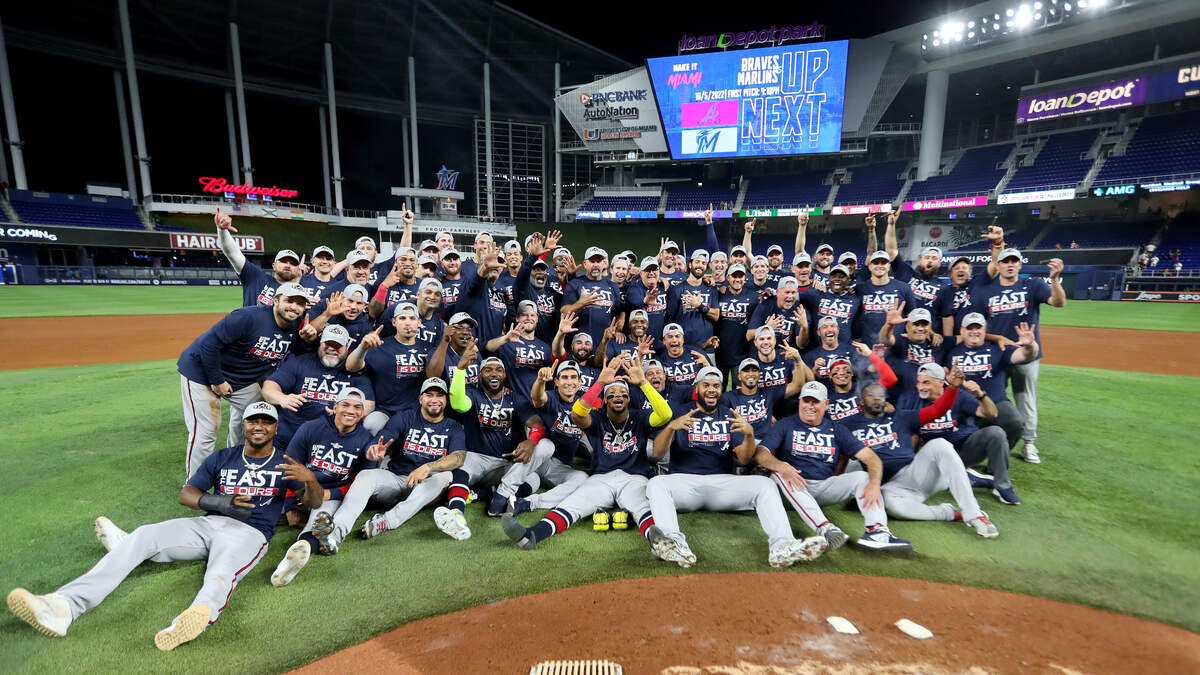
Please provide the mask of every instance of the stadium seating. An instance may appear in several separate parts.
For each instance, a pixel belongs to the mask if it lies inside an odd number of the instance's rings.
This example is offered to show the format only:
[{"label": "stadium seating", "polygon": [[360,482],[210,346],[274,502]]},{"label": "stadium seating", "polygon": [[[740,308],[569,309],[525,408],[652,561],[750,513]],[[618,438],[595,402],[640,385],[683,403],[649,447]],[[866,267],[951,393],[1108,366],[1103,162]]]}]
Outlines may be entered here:
[{"label": "stadium seating", "polygon": [[1147,118],[1143,120],[1122,155],[1109,157],[1097,176],[1096,184],[1120,182],[1133,182],[1137,179],[1158,176],[1188,174],[1200,175],[1200,110],[1183,113]]},{"label": "stadium seating", "polygon": [[1095,128],[1050,136],[1042,150],[1036,157],[1032,165],[1020,167],[1006,186],[1005,192],[1013,192],[1043,188],[1077,186],[1084,178],[1094,161],[1083,157],[1096,139],[1099,133]]},{"label": "stadium seating", "polygon": [[[1043,227],[1039,221],[1019,230],[1006,228],[1005,237],[1006,244],[1011,247],[1019,249],[1027,248]],[[981,239],[964,246],[953,249],[954,252],[987,251],[991,244],[986,240]],[[982,234],[989,221],[979,221],[979,229]]]},{"label": "stadium seating", "polygon": [[1180,250],[1180,260],[1183,264],[1183,270],[1193,270],[1200,269],[1200,224],[1193,223],[1189,224],[1176,223],[1167,230],[1157,248],[1157,252],[1160,258],[1159,265],[1155,269],[1158,274],[1163,270],[1173,268],[1174,261],[1169,259],[1170,251]]},{"label": "stadium seating", "polygon": [[9,191],[9,200],[22,223],[48,225],[60,225],[82,227],[128,229],[146,229],[133,208],[132,202],[122,198],[40,192],[14,189]]},{"label": "stadium seating", "polygon": [[829,173],[826,169],[796,175],[759,177],[751,179],[742,205],[742,209],[783,208],[793,208],[824,205],[832,186],[824,184]]},{"label": "stadium seating", "polygon": [[1116,222],[1098,222],[1094,220],[1081,218],[1058,221],[1048,226],[1046,235],[1042,239],[1039,245],[1040,249],[1052,249],[1057,244],[1064,248],[1068,248],[1073,240],[1081,248],[1137,247],[1146,243],[1153,234],[1153,229],[1142,223]]},{"label": "stadium seating", "polygon": [[657,211],[660,196],[595,196],[588,200],[583,206],[579,207],[579,211]]},{"label": "stadium seating", "polygon": [[906,201],[913,201],[960,196],[973,196],[982,195],[994,190],[1007,171],[1001,165],[1014,148],[1012,143],[975,148],[967,150],[951,172],[947,175],[931,176],[923,181],[914,182],[906,197]]},{"label": "stadium seating", "polygon": [[720,204],[727,201],[731,208],[737,197],[737,188],[722,187],[670,186],[667,191],[666,211],[706,209],[711,203],[716,209],[721,209]]},{"label": "stadium seating", "polygon": [[845,205],[891,203],[899,193],[904,183],[904,179],[899,177],[900,172],[909,164],[911,160],[901,160],[851,168],[850,182],[841,185],[835,198],[834,205]]}]

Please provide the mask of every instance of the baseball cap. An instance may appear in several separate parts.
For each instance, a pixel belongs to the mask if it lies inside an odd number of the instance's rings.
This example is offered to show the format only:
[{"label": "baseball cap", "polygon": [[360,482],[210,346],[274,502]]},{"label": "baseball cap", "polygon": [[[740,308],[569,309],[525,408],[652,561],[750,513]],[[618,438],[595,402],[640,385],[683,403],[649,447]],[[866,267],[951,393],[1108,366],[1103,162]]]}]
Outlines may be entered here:
[{"label": "baseball cap", "polygon": [[330,324],[325,326],[321,334],[320,339],[320,343],[329,342],[336,342],[341,345],[345,346],[349,344],[350,340],[350,336],[346,328],[337,324]]},{"label": "baseball cap", "polygon": [[395,305],[394,316],[398,317],[404,314],[410,314],[419,317],[419,313],[415,304],[414,303],[405,301]]},{"label": "baseball cap", "polygon": [[437,377],[432,377],[425,380],[420,387],[420,393],[422,394],[431,389],[439,389],[444,393],[448,393],[448,388],[445,381],[441,378]]},{"label": "baseball cap", "polygon": [[346,258],[347,264],[351,266],[359,262],[365,261],[369,263],[371,259],[369,255],[362,251],[355,249],[348,254]]},{"label": "baseball cap", "polygon": [[536,268],[540,266],[544,268],[548,268],[549,266],[544,259],[538,258],[534,260],[530,268]]},{"label": "baseball cap", "polygon": [[792,262],[792,266],[797,266],[801,264],[811,264],[811,256],[803,251],[794,255]]},{"label": "baseball cap", "polygon": [[636,309],[631,312],[629,316],[629,320],[640,318],[641,319],[648,320],[648,316],[647,312],[643,309]]},{"label": "baseball cap", "polygon": [[725,252],[721,251],[717,251],[711,254],[710,259],[715,262],[717,260],[723,260],[727,261],[728,258]]},{"label": "baseball cap", "polygon": [[827,387],[822,383],[815,381],[810,381],[804,384],[800,392],[800,398],[812,398],[821,401],[827,400],[828,396]]},{"label": "baseball cap", "polygon": [[767,254],[768,256],[774,253],[783,254],[783,248],[778,245],[771,245],[767,250]]},{"label": "baseball cap", "polygon": [[964,255],[959,255],[954,258],[951,263],[951,268],[955,265],[960,262],[964,262],[971,266],[971,260],[968,256]]},{"label": "baseball cap", "polygon": [[943,254],[941,248],[931,246],[926,248],[922,250],[921,255],[931,252],[935,253],[940,260]]},{"label": "baseball cap", "polygon": [[355,244],[355,248],[361,244],[365,243],[370,244],[374,249],[375,245],[374,240],[368,236],[363,236],[356,239]]},{"label": "baseball cap", "polygon": [[482,231],[475,235],[474,240],[475,242],[479,242],[482,238],[492,239],[492,235],[488,232]]},{"label": "baseball cap", "polygon": [[452,235],[446,231],[440,231],[435,235],[434,239],[440,239],[444,237],[448,237],[452,239]]},{"label": "baseball cap", "polygon": [[440,259],[444,260],[449,257],[461,258],[461,254],[455,249],[451,247],[443,250],[440,254]]},{"label": "baseball cap", "polygon": [[324,253],[328,255],[332,258],[335,257],[334,250],[327,246],[322,245],[315,248],[312,253],[311,257],[315,259],[319,254]]},{"label": "baseball cap", "polygon": [[684,330],[680,325],[676,323],[671,323],[664,326],[663,332],[663,336],[671,334],[677,334],[684,335]]},{"label": "baseball cap", "polygon": [[656,359],[649,359],[643,362],[643,371],[648,373],[650,370],[655,369],[664,370],[661,362]]},{"label": "baseball cap", "polygon": [[818,246],[815,252],[819,253],[824,250],[827,250],[831,253],[835,252],[833,248],[829,243],[823,243]]},{"label": "baseball cap", "polygon": [[730,251],[730,255],[737,253],[747,254],[745,247],[741,245],[735,245]]},{"label": "baseball cap", "polygon": [[608,258],[607,252],[599,247],[593,246],[586,249],[584,260],[590,260],[595,257],[600,257],[606,259]]},{"label": "baseball cap", "polygon": [[625,250],[614,256],[614,259],[623,257],[628,260],[632,264],[636,258],[634,253],[630,250]]},{"label": "baseball cap", "polygon": [[503,369],[504,365],[502,361],[497,357],[491,356],[484,359],[480,362],[480,369],[490,365],[494,365],[499,366]]},{"label": "baseball cap", "polygon": [[287,282],[279,285],[275,293],[275,297],[304,297],[307,301],[310,297],[307,289],[293,282]]},{"label": "baseball cap", "polygon": [[282,249],[276,255],[273,261],[278,262],[285,258],[291,258],[298,264],[300,260],[300,256],[290,249]]},{"label": "baseball cap", "polygon": [[524,244],[527,248],[536,236],[538,236],[540,233],[535,232],[527,236],[524,240]]},{"label": "baseball cap", "polygon": [[437,288],[440,292],[443,288],[443,284],[437,279],[433,277],[427,277],[420,282],[418,290],[422,291],[429,287]]},{"label": "baseball cap", "polygon": [[1002,251],[997,259],[998,261],[1002,261],[1008,258],[1012,257],[1016,257],[1019,261],[1022,260],[1022,256],[1019,250],[1012,248],[1007,248]]},{"label": "baseball cap", "polygon": [[747,368],[752,367],[756,369],[761,369],[759,362],[752,358],[744,358],[740,363],[737,369],[739,373]]},{"label": "baseball cap", "polygon": [[931,314],[926,308],[916,308],[911,311],[908,316],[909,322],[916,322],[920,321],[931,322]]},{"label": "baseball cap", "polygon": [[651,268],[658,269],[659,267],[659,262],[654,256],[646,256],[640,261],[639,268],[644,271]]},{"label": "baseball cap", "polygon": [[839,326],[837,319],[831,316],[824,316],[819,320],[817,324],[818,328],[822,327],[826,325],[830,325]]},{"label": "baseball cap", "polygon": [[537,306],[532,300],[521,300],[517,306],[517,315],[521,314],[527,311],[537,314]]},{"label": "baseball cap", "polygon": [[934,363],[925,363],[920,366],[918,370],[918,376],[923,375],[935,378],[936,379],[945,379],[946,375],[946,371],[941,365]]},{"label": "baseball cap", "polygon": [[242,413],[243,419],[250,419],[254,417],[261,416],[268,417],[275,421],[278,421],[278,414],[276,408],[272,405],[264,401],[257,401],[247,406]]},{"label": "baseball cap", "polygon": [[569,257],[571,256],[571,252],[567,248],[561,247],[554,250],[553,257],[556,258],[564,256]]},{"label": "baseball cap", "polygon": [[579,364],[573,360],[566,360],[557,365],[556,374],[561,374],[564,370],[573,370],[578,373],[580,372]]},{"label": "baseball cap", "polygon": [[344,299],[357,299],[365,302],[369,300],[367,290],[364,286],[359,284],[349,284],[342,291]]},{"label": "baseball cap", "polygon": [[347,386],[339,391],[335,398],[335,403],[348,399],[353,396],[357,396],[360,401],[365,401],[366,399],[365,393],[360,388]]},{"label": "baseball cap", "polygon": [[847,357],[843,356],[835,356],[827,365],[826,367],[828,371],[832,371],[836,366],[844,364],[848,366],[852,366],[851,362]]},{"label": "baseball cap", "polygon": [[746,275],[748,270],[740,263],[736,263],[731,265],[727,271],[727,276],[731,276],[735,274],[739,274]]},{"label": "baseball cap", "polygon": [[693,384],[697,384],[703,381],[714,380],[719,384],[724,382],[724,378],[722,373],[718,368],[711,366],[706,366],[699,371],[693,380]]},{"label": "baseball cap", "polygon": [[411,257],[417,257],[417,251],[411,247],[400,247],[395,250],[394,257],[398,258],[402,256]]},{"label": "baseball cap", "polygon": [[660,252],[669,250],[674,249],[677,253],[680,250],[678,245],[672,240],[668,239],[663,245],[660,249]]},{"label": "baseball cap", "polygon": [[590,344],[593,343],[593,339],[590,334],[582,331],[578,331],[572,340],[572,344],[585,341]]},{"label": "baseball cap", "polygon": [[963,328],[967,327],[977,325],[986,327],[986,321],[982,314],[977,312],[971,312],[964,316],[961,324]]},{"label": "baseball cap", "polygon": [[430,249],[438,250],[438,245],[434,240],[426,239],[421,242],[419,246],[419,250],[424,251]]},{"label": "baseball cap", "polygon": [[708,259],[709,255],[705,249],[698,248],[692,250],[689,256],[690,260],[704,259]]},{"label": "baseball cap", "polygon": [[857,264],[858,260],[856,254],[853,252],[848,251],[842,253],[839,257],[837,262],[841,263],[848,260],[853,262]]},{"label": "baseball cap", "polygon": [[831,277],[833,273],[837,273],[839,272],[849,277],[850,275],[848,268],[840,264],[836,265],[831,269],[830,273]]},{"label": "baseball cap", "polygon": [[884,250],[875,250],[868,258],[868,262],[872,263],[878,260],[882,260],[886,262],[890,262],[891,256]]},{"label": "baseball cap", "polygon": [[789,287],[794,288],[798,288],[798,282],[796,278],[791,276],[783,276],[785,277],[780,277],[777,283],[776,290],[782,290]]},{"label": "baseball cap", "polygon": [[515,252],[521,252],[521,247],[520,243],[514,240],[510,240],[504,244],[503,249],[504,253]]},{"label": "baseball cap", "polygon": [[478,327],[478,321],[466,312],[458,312],[452,316],[449,322],[450,325],[457,325],[461,323],[465,323],[469,324],[473,327]]},{"label": "baseball cap", "polygon": [[751,266],[762,264],[763,265],[769,265],[769,262],[765,256],[761,255],[757,255],[753,257],[751,262]]},{"label": "baseball cap", "polygon": [[757,338],[760,334],[764,334],[774,335],[774,330],[770,326],[764,325],[759,327],[755,330],[754,337]]},{"label": "baseball cap", "polygon": [[438,260],[434,256],[425,254],[427,255],[421,255],[418,259],[418,265],[423,266],[428,265],[432,265],[436,267],[438,264]]}]

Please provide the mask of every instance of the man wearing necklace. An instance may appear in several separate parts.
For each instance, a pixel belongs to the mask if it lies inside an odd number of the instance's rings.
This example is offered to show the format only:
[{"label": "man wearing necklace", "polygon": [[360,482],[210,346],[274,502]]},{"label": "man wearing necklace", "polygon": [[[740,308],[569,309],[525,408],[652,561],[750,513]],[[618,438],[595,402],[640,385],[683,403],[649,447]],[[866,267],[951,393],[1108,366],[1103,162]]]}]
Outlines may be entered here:
[{"label": "man wearing necklace", "polygon": [[323,491],[312,472],[273,445],[278,416],[274,406],[261,401],[247,405],[242,423],[246,443],[211,453],[183,487],[178,498],[181,505],[205,512],[204,516],[176,519],[141,526],[126,536],[105,517],[97,520],[97,534],[110,550],[90,571],[47,595],[35,595],[22,588],[13,589],[7,600],[10,611],[45,635],[62,638],[76,618],[101,603],[136,567],[149,558],[160,563],[183,560],[208,560],[203,584],[193,603],[153,638],[158,649],[167,651],[194,639],[218,619],[237,585],[264,556],[282,511],[286,492],[304,490],[303,504],[310,509],[321,505]]}]

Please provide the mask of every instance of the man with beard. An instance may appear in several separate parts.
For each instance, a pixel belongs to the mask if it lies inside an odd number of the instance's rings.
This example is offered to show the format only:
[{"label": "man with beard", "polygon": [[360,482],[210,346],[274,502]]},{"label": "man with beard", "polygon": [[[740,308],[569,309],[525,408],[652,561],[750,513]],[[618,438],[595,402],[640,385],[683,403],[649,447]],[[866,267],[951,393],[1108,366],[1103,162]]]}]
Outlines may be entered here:
[{"label": "man with beard", "polygon": [[[693,344],[709,349],[709,342],[714,334],[714,325],[719,317],[718,293],[716,289],[704,283],[704,274],[708,264],[708,252],[702,249],[692,249],[688,266],[688,276],[685,281],[671,288],[668,294],[667,305],[667,318],[669,322],[678,324],[683,327],[685,339],[688,343]],[[709,353],[710,360],[715,360],[715,353]]]},{"label": "man with beard", "polygon": [[[593,462],[586,480],[533,527],[526,528],[510,515],[501,522],[505,534],[524,550],[531,550],[551,536],[563,532],[581,516],[616,507],[630,511],[644,537],[653,524],[646,501],[646,487],[650,469],[644,448],[653,430],[661,427],[670,420],[672,412],[669,406],[647,383],[638,363],[614,358],[587,392],[572,404],[572,420],[588,437],[592,452]],[[630,385],[637,387],[651,404],[652,410],[630,409]],[[620,368],[628,375],[628,383],[615,379]],[[598,409],[602,394],[604,409]]]},{"label": "man with beard", "polygon": [[646,492],[655,524],[646,531],[653,553],[660,559],[686,567],[694,566],[696,559],[679,527],[677,512],[704,510],[721,512],[755,510],[769,542],[769,564],[774,567],[787,567],[798,561],[815,559],[828,547],[824,537],[813,537],[802,541],[795,539],[777,489],[770,479],[761,476],[732,474],[733,460],[746,465],[753,458],[756,446],[753,428],[745,419],[720,401],[723,383],[720,371],[713,366],[702,370],[695,379],[696,404],[691,410],[673,420],[655,437],[653,451],[654,457],[661,457],[670,451],[670,474],[653,477],[647,485]]},{"label": "man with beard", "polygon": [[[759,465],[768,470],[784,496],[810,528],[825,539],[830,549],[840,548],[847,540],[847,535],[825,517],[820,507],[840,504],[854,497],[864,520],[865,532],[856,543],[867,550],[891,552],[907,552],[912,550],[912,542],[894,537],[889,531],[881,493],[883,465],[878,456],[844,427],[825,418],[827,403],[827,388],[819,382],[809,382],[802,388],[797,415],[778,421],[757,448],[755,458]],[[835,475],[840,465],[848,458],[855,458],[866,470]]]},{"label": "man with beard", "polygon": [[[417,336],[418,341],[434,346],[440,342],[446,326],[437,311],[442,301],[443,285],[438,279],[430,277],[419,280],[415,297],[408,301],[416,305],[420,321]],[[393,321],[397,305],[390,305],[377,320],[382,327],[381,337],[386,338],[394,334]]]},{"label": "man with beard", "polygon": [[687,345],[682,327],[673,323],[667,325],[664,329],[662,340],[663,348],[656,355],[663,367],[669,382],[683,384],[690,384],[701,369],[713,365],[708,359],[707,355],[701,351],[699,346]]},{"label": "man with beard", "polygon": [[[834,317],[826,316],[820,318],[817,323],[816,335],[816,342],[810,349],[805,352],[803,357],[806,363],[813,371],[816,378],[827,378],[829,374],[828,365],[835,359],[839,358],[853,362],[856,351],[848,337],[843,340],[840,334],[840,327],[838,321]],[[855,370],[861,372],[863,368],[855,368]]]},{"label": "man with beard", "polygon": [[270,305],[281,284],[299,282],[301,276],[300,257],[295,252],[285,249],[277,253],[272,266],[273,274],[269,275],[255,264],[249,264],[230,233],[239,231],[232,225],[231,215],[221,213],[219,207],[213,217],[217,230],[217,242],[241,282],[243,295],[243,307],[258,305]]},{"label": "man with beard", "polygon": [[381,327],[365,335],[357,348],[350,353],[346,361],[346,369],[353,374],[365,370],[376,395],[376,410],[367,416],[364,426],[374,434],[386,424],[388,417],[416,406],[419,388],[426,375],[426,366],[433,346],[416,340],[421,321],[416,306],[410,302],[398,304],[393,323],[396,333],[394,337],[386,339],[380,337]]},{"label": "man with beard", "polygon": [[417,266],[416,279],[423,280],[427,278],[436,278],[439,270],[439,265],[437,257],[433,255],[422,253],[417,260]]},{"label": "man with beard", "polygon": [[661,348],[661,344],[655,345],[656,341],[649,332],[649,320],[647,312],[641,309],[634,309],[628,314],[629,336],[624,342],[619,342],[616,338],[617,331],[614,326],[606,329],[603,341],[596,350],[596,354],[604,354],[604,363],[622,354],[639,354],[641,343],[646,343],[648,347],[647,353]]},{"label": "man with beard", "polygon": [[392,268],[383,279],[379,282],[368,308],[370,315],[378,320],[386,309],[400,302],[415,300],[420,284],[416,278],[417,262],[416,252],[410,247],[396,249]]},{"label": "man with beard", "polygon": [[578,268],[570,251],[562,247],[553,250],[552,258],[554,273],[554,277],[547,280],[552,290],[561,295],[564,291],[568,282],[577,276]]},{"label": "man with beard", "polygon": [[316,512],[304,507],[297,495],[289,495],[283,507],[289,526],[301,528],[300,537],[287,551],[270,578],[271,586],[280,587],[289,584],[307,563],[314,549],[319,550],[320,545],[312,531],[318,513],[335,514],[359,470],[377,468],[379,462],[366,459],[372,443],[372,435],[360,425],[366,414],[364,392],[348,386],[339,392],[330,412],[301,426],[288,447],[288,456],[313,472],[324,495],[320,510]]},{"label": "man with beard", "polygon": [[[933,333],[930,313],[924,308],[915,309],[906,317],[902,317],[903,303],[888,310],[885,323],[880,328],[877,337],[878,341],[889,348],[888,355],[900,385],[890,392],[889,399],[899,408],[916,408],[920,402],[916,399],[916,375],[919,367],[927,363],[942,363],[947,350],[954,344],[955,338],[943,339]],[[897,335],[896,328],[905,326],[905,332]]]},{"label": "man with beard", "polygon": [[971,310],[971,290],[991,280],[983,271],[972,275],[972,267],[969,256],[959,256],[952,261],[949,270],[950,283],[939,291],[931,313],[935,317],[940,317],[939,329],[944,337],[951,337],[959,334],[962,320]]},{"label": "man with beard", "polygon": [[[458,309],[468,313],[478,321],[479,325],[475,336],[484,342],[504,333],[504,326],[509,310],[505,292],[495,284],[502,266],[497,249],[484,244],[477,244],[477,264],[473,266],[474,271],[459,301]],[[464,274],[468,273],[464,262]]]},{"label": "man with beard", "polygon": [[767,281],[768,285],[777,285],[780,279],[791,276],[791,272],[783,264],[783,250],[782,246],[776,244],[768,247],[767,252],[767,260],[768,264]]},{"label": "man with beard", "polygon": [[680,248],[675,242],[669,239],[663,239],[658,257],[659,263],[659,278],[670,286],[677,285],[686,279],[687,273],[683,266],[679,256]]},{"label": "man with beard", "polygon": [[571,339],[568,349],[565,345],[567,337],[574,329],[575,316],[564,312],[559,330],[551,346],[552,352],[555,359],[562,359],[564,356],[575,361],[578,365],[580,370],[580,388],[590,387],[595,381],[603,365],[603,355],[594,351],[591,336],[583,332],[576,332]]},{"label": "man with beard", "polygon": [[[820,286],[828,288],[830,275],[835,253],[833,247],[826,243],[819,245],[812,255],[813,268],[811,272],[812,281],[818,282]],[[809,221],[809,215],[805,213],[797,216],[798,227],[796,236],[794,253],[806,252],[807,234],[807,228]]]},{"label": "man with beard", "polygon": [[[835,355],[827,364],[827,378],[832,388],[828,393],[828,413],[831,420],[840,422],[861,413],[861,391],[867,385],[877,381],[885,391],[892,389],[898,380],[893,370],[883,357],[884,349],[883,345],[876,345],[874,351],[861,342],[855,342],[851,345],[857,352],[855,360]],[[860,359],[866,359],[870,365],[864,368],[854,368],[854,362]]]},{"label": "man with beard", "polygon": [[333,250],[327,246],[319,246],[314,249],[311,257],[313,270],[311,274],[302,275],[299,279],[299,284],[309,290],[310,296],[314,301],[326,299],[331,293],[342,290],[347,282],[334,279],[332,272],[335,263]]},{"label": "man with beard", "polygon": [[[332,316],[329,320],[329,324],[343,326],[349,335],[348,350],[358,345],[365,334],[375,329],[375,325],[371,320],[367,312],[368,294],[366,287],[356,283],[345,286],[342,292],[341,312]],[[308,317],[319,316],[327,307],[326,301],[321,301],[309,310]]]},{"label": "man with beard", "polygon": [[364,417],[374,410],[374,393],[368,378],[360,374],[350,374],[342,367],[347,356],[350,337],[344,326],[327,325],[322,332],[316,352],[290,357],[262,384],[262,399],[276,406],[281,411],[276,438],[280,446],[287,447],[297,429],[306,422],[320,418],[343,390],[349,387],[361,392],[360,400]]},{"label": "man with beard", "polygon": [[826,316],[831,316],[836,319],[839,325],[840,340],[850,339],[859,334],[855,332],[860,328],[858,320],[862,312],[863,300],[861,296],[849,290],[847,286],[850,280],[849,271],[843,266],[837,265],[830,271],[826,290],[822,291],[814,287],[798,294],[798,302],[804,306],[812,320],[817,321]]},{"label": "man with beard", "polygon": [[[649,358],[644,354],[638,354],[642,361],[642,367],[648,383],[673,409],[682,405],[690,405],[694,400],[694,392],[691,382],[673,382],[669,380],[662,363],[656,359]],[[650,401],[641,393],[640,389],[635,389],[630,392],[631,401],[630,408],[637,410],[651,410],[652,406]]]},{"label": "man with beard", "polygon": [[760,300],[764,293],[769,294],[774,294],[775,286],[769,282],[769,265],[765,256],[759,255],[753,258],[750,268],[751,280],[748,285],[750,285],[751,289],[760,294]]},{"label": "man with beard", "polygon": [[[914,448],[913,439],[920,427],[946,414],[953,406],[963,378],[961,372],[953,370],[947,378],[948,386],[934,404],[919,410],[903,409],[888,413],[884,388],[877,384],[868,385],[862,392],[862,414],[845,419],[841,423],[878,456],[883,464],[883,486],[881,490],[888,515],[894,518],[913,520],[961,521],[985,538],[996,538],[998,531],[978,505],[971,488],[965,467],[951,444],[943,439],[935,439],[925,444],[919,453]],[[958,507],[948,503],[930,506],[923,502],[930,496],[948,488]]]},{"label": "man with beard", "polygon": [[648,332],[652,335],[660,335],[667,322],[667,293],[659,276],[660,266],[656,258],[648,256],[640,261],[640,277],[628,284],[625,291],[626,303],[626,311],[643,310],[647,316],[648,324]]},{"label": "man with beard", "polygon": [[435,235],[434,240],[440,253],[447,250],[451,250],[455,248],[453,236],[449,232],[441,231]]},{"label": "man with beard", "polygon": [[[308,292],[299,285],[288,282],[273,290],[272,305],[254,305],[236,309],[191,343],[181,354],[177,362],[182,396],[183,412],[188,432],[185,470],[190,477],[213,451],[221,419],[221,400],[228,400],[230,409],[229,446],[241,443],[242,413],[247,406],[261,399],[259,380],[271,373],[288,354],[293,343],[301,339],[299,321],[307,307]],[[309,324],[316,330],[321,330],[329,317],[323,314]]]},{"label": "man with beard", "polygon": [[553,338],[562,299],[561,295],[548,285],[549,268],[544,258],[557,244],[562,235],[557,231],[551,231],[546,237],[530,235],[527,254],[516,277],[513,288],[514,298],[517,303],[526,300],[533,302],[538,314],[538,321],[535,333],[539,340],[549,343]]},{"label": "man with beard", "polygon": [[586,250],[584,264],[587,277],[572,279],[566,286],[563,296],[563,312],[570,312],[579,318],[579,331],[589,334],[594,345],[602,339],[604,331],[616,319],[617,329],[624,329],[624,296],[616,284],[604,277],[604,269],[607,263],[607,253],[602,249],[593,246]]},{"label": "man with beard", "polygon": [[392,506],[387,511],[373,515],[362,527],[361,536],[368,539],[397,528],[440,497],[451,481],[451,472],[462,465],[466,455],[463,425],[445,416],[448,388],[441,378],[431,378],[422,383],[418,407],[393,416],[377,441],[366,453],[368,461],[382,461],[393,444],[399,439],[399,444],[391,456],[386,468],[362,470],[355,478],[335,513],[322,511],[313,518],[313,531],[321,553],[332,556],[338,552],[341,543],[371,499]]},{"label": "man with beard", "polygon": [[[439,377],[445,380],[452,380],[453,371],[467,350],[476,340],[473,333],[478,324],[470,315],[464,312],[460,312],[451,316],[441,342],[431,354],[426,369],[426,377]],[[474,386],[478,385],[478,363],[473,361],[465,369],[465,380],[468,385]]]},{"label": "man with beard", "polygon": [[770,327],[775,333],[777,344],[784,344],[801,346],[806,344],[808,339],[808,317],[803,306],[798,302],[797,280],[791,276],[780,279],[776,287],[774,302],[766,301],[759,304],[751,317],[745,335],[746,341],[753,341],[758,329],[764,326]]},{"label": "man with beard", "polygon": [[311,471],[291,460],[273,442],[277,415],[271,405],[261,401],[249,405],[241,422],[244,443],[212,453],[183,486],[177,501],[184,506],[205,512],[204,516],[174,519],[142,526],[123,537],[86,573],[49,594],[37,596],[22,588],[13,589],[6,599],[11,612],[46,636],[64,637],[72,623],[84,613],[96,607],[144,561],[207,560],[203,584],[190,605],[153,639],[157,648],[166,652],[194,639],[219,618],[237,585],[262,560],[281,514],[286,491],[305,489],[305,505],[313,509],[320,505],[321,492]]},{"label": "man with beard", "polygon": [[726,285],[718,297],[719,315],[716,328],[716,336],[719,340],[716,350],[716,360],[718,367],[728,374],[734,367],[748,352],[749,346],[746,336],[750,318],[758,304],[758,294],[746,284],[747,277],[745,268],[739,264],[734,264],[728,270]]},{"label": "man with beard", "polygon": [[525,300],[518,305],[515,326],[505,334],[490,340],[486,343],[486,352],[497,355],[502,363],[509,382],[517,397],[523,403],[528,403],[531,389],[538,378],[539,371],[552,362],[551,347],[535,336],[539,316],[533,301]]},{"label": "man with beard", "polygon": [[515,293],[514,286],[516,277],[520,270],[523,258],[520,243],[515,240],[510,240],[504,244],[502,249],[504,266],[497,278],[496,287],[505,293],[506,302],[511,308],[515,303]]},{"label": "man with beard", "polygon": [[[762,326],[756,331],[752,351],[748,357],[758,365],[760,374],[760,387],[777,403],[794,398],[804,383],[813,379],[813,374],[794,347],[786,344],[777,348],[774,331],[768,326]],[[775,410],[777,418],[789,413],[785,410]]]},{"label": "man with beard", "polygon": [[440,279],[442,283],[442,297],[441,312],[443,316],[452,316],[458,312],[458,305],[462,296],[464,288],[469,280],[462,275],[462,262],[460,254],[453,247],[441,251],[439,255],[442,272]]},{"label": "man with beard", "polygon": [[346,260],[345,278],[348,284],[359,284],[369,291],[373,284],[370,280],[372,276],[372,265],[368,254],[355,248],[348,254]]}]

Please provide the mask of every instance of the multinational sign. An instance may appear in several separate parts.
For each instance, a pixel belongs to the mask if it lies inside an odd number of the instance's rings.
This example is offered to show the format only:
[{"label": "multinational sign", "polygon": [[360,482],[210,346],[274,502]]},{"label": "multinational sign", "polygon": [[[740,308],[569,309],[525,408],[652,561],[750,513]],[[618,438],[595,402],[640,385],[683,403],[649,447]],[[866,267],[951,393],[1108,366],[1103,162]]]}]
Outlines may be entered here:
[{"label": "multinational sign", "polygon": [[223,194],[243,194],[248,196],[281,197],[290,198],[298,196],[298,191],[278,188],[277,186],[265,187],[252,186],[247,183],[239,185],[230,184],[223,178],[199,177],[199,181],[203,187],[202,191],[210,193]]}]

